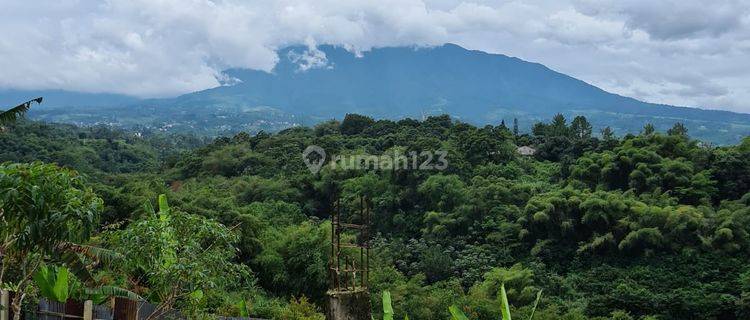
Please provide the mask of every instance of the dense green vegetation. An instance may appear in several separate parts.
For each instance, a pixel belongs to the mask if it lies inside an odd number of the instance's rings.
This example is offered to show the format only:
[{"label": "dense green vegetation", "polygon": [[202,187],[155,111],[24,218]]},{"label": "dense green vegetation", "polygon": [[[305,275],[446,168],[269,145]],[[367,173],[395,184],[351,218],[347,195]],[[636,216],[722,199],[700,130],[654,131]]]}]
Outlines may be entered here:
[{"label": "dense green vegetation", "polygon": [[[0,203],[7,218],[28,199],[40,200],[38,207],[22,209],[37,214],[48,213],[53,203],[68,203],[79,194],[82,202],[65,205],[62,214],[68,220],[86,213],[85,223],[68,223],[74,232],[49,238],[105,248],[121,255],[119,264],[91,263],[95,284],[126,288],[167,308],[175,307],[194,314],[250,315],[286,319],[321,319],[327,282],[331,205],[339,197],[345,210],[355,210],[359,195],[367,196],[373,207],[374,243],[371,280],[373,306],[381,306],[381,291],[390,290],[395,319],[449,319],[449,306],[456,305],[469,319],[498,319],[501,315],[499,290],[504,283],[513,316],[525,320],[533,310],[538,291],[544,290],[533,319],[746,319],[750,311],[750,137],[737,146],[716,147],[693,140],[679,123],[665,134],[647,126],[641,134],[618,137],[608,128],[597,134],[583,116],[568,122],[563,116],[535,125],[532,134],[519,134],[504,124],[479,128],[442,116],[393,122],[349,114],[341,123],[332,120],[310,128],[291,128],[275,134],[239,134],[208,141],[185,135],[140,137],[125,131],[23,122],[8,126],[0,135],[0,176]],[[346,170],[324,167],[317,175],[309,172],[300,155],[308,145],[319,145],[330,155],[365,153],[373,155],[445,150],[449,164],[446,170]],[[42,243],[44,251],[21,248],[50,264],[66,265],[65,259],[54,259],[53,244]],[[3,282],[12,284],[30,277],[22,268],[6,272]],[[519,156],[515,149],[526,144],[537,148],[535,156]],[[45,185],[26,194],[16,193],[18,183]],[[3,254],[3,266],[11,266],[24,256]],[[10,237],[27,231],[3,227],[2,237]]]}]

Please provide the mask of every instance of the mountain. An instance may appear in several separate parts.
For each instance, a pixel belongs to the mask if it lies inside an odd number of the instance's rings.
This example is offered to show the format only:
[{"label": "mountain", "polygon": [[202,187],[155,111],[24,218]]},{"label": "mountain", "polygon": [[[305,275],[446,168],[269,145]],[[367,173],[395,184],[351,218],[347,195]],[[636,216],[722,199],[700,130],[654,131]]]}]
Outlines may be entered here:
[{"label": "mountain", "polygon": [[[733,143],[750,134],[750,114],[653,104],[610,93],[582,81],[552,70],[542,65],[503,55],[465,49],[456,45],[448,44],[435,47],[401,47],[379,48],[357,55],[339,47],[325,45],[312,49],[300,46],[286,48],[279,51],[280,60],[272,72],[241,69],[225,70],[223,86],[166,99],[146,100],[124,104],[116,110],[108,109],[103,111],[114,124],[135,123],[116,119],[119,114],[126,115],[144,107],[150,112],[138,114],[137,118],[143,120],[193,121],[187,128],[201,126],[200,120],[210,116],[212,125],[221,125],[221,117],[230,118],[238,123],[213,132],[228,132],[248,129],[241,125],[245,119],[262,123],[274,123],[274,127],[311,123],[332,118],[341,119],[347,113],[359,113],[381,118],[421,117],[428,115],[447,113],[461,120],[477,124],[493,124],[518,118],[522,128],[529,128],[535,121],[546,121],[558,112],[567,116],[584,115],[597,127],[611,126],[617,134],[637,133],[646,122],[664,131],[676,122],[684,122],[692,136],[718,143]],[[53,121],[55,116],[45,116],[42,112],[35,115]]]},{"label": "mountain", "polygon": [[[261,71],[235,69],[224,72],[233,84],[188,94],[169,100],[169,104],[190,107],[213,105],[235,106],[262,105],[313,119],[342,118],[345,113],[358,113],[387,118],[418,117],[426,115],[446,113],[463,120],[478,124],[508,122],[517,117],[525,128],[537,121],[546,121],[558,112],[570,116],[581,114],[587,116],[599,127],[612,126],[618,134],[636,133],[647,123],[652,123],[659,129],[665,130],[677,122],[684,122],[695,136],[709,139],[719,143],[733,143],[750,133],[750,115],[731,112],[672,106],[648,103],[610,93],[582,81],[552,70],[542,65],[503,55],[469,50],[448,43],[443,46],[426,48],[403,47],[379,48],[358,56],[342,48],[327,45],[318,47],[318,54],[305,47],[290,47],[279,52],[280,61],[271,73]],[[316,67],[304,70],[314,58],[318,58]],[[320,51],[325,55],[325,63],[320,62]]]}]

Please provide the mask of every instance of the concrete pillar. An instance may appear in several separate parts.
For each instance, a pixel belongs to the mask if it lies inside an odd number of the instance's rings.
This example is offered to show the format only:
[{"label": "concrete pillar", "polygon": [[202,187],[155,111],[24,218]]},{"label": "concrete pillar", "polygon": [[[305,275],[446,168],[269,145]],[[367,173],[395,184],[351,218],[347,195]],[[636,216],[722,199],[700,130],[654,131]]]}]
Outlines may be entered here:
[{"label": "concrete pillar", "polygon": [[371,313],[369,292],[364,290],[358,290],[354,291],[328,291],[329,301],[329,308],[327,318],[329,320],[371,320]]},{"label": "concrete pillar", "polygon": [[9,320],[10,298],[9,292],[6,290],[1,290],[0,288],[0,320]]},{"label": "concrete pillar", "polygon": [[86,300],[84,303],[84,309],[83,316],[83,320],[93,320],[93,301],[91,300]]}]

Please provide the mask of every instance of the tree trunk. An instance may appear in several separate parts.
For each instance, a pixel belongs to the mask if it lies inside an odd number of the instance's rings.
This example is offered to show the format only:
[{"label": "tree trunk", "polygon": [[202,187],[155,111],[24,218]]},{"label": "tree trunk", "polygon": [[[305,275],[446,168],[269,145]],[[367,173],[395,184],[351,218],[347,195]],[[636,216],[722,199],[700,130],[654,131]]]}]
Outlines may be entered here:
[{"label": "tree trunk", "polygon": [[25,296],[25,293],[20,293],[20,294],[16,292],[13,297],[13,301],[11,304],[11,308],[13,312],[13,320],[21,320],[21,310],[22,302]]}]

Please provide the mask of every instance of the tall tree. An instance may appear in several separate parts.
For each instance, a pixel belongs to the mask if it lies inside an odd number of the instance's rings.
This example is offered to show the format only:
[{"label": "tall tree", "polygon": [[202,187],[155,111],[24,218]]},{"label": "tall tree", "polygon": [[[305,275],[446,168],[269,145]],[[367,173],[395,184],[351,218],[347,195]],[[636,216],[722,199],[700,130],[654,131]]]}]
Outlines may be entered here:
[{"label": "tall tree", "polygon": [[645,124],[642,131],[642,135],[650,135],[654,133],[655,132],[655,128],[653,124],[649,123]]},{"label": "tall tree", "polygon": [[666,132],[670,135],[681,136],[687,136],[688,132],[688,130],[683,123],[679,122],[678,122],[674,124],[672,128],[671,128]]},{"label": "tall tree", "polygon": [[591,137],[592,131],[592,126],[587,120],[584,116],[576,116],[571,124],[571,130],[577,139],[587,139]]},{"label": "tall tree", "polygon": [[[103,201],[84,185],[81,177],[74,171],[57,167],[56,165],[37,162],[30,164],[0,164],[0,233],[0,255],[2,259],[0,269],[0,283],[11,283],[17,293],[12,304],[17,320],[20,315],[20,306],[32,276],[45,259],[56,258],[60,260],[66,259],[63,252],[74,247],[73,243],[82,243],[88,240],[92,232],[97,225],[99,215],[103,207]],[[16,271],[12,279],[4,279],[5,272],[10,266],[14,266]]]},{"label": "tall tree", "polygon": [[568,125],[567,127],[566,119],[563,115],[558,113],[554,116],[551,124],[550,125],[550,131],[549,135],[554,136],[568,136],[569,130]]}]

